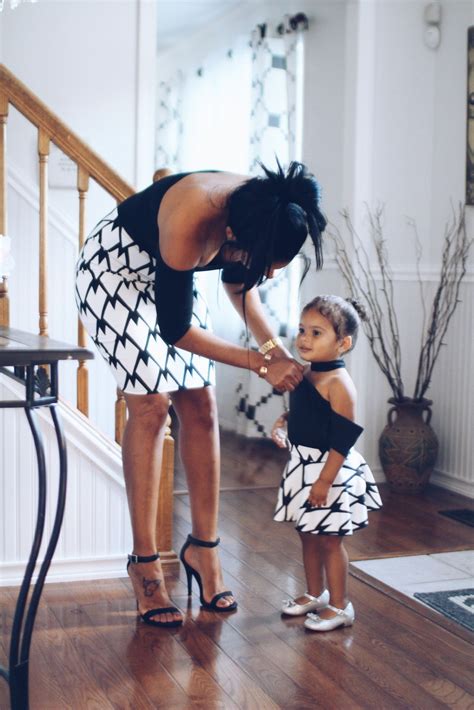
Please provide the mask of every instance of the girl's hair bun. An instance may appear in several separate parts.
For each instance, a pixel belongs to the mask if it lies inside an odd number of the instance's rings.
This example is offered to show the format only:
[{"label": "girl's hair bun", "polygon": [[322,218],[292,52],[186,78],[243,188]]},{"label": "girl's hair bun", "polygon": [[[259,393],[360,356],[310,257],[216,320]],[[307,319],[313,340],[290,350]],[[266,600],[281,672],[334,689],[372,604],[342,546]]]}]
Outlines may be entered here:
[{"label": "girl's hair bun", "polygon": [[358,299],[354,298],[346,298],[345,300],[353,307],[359,316],[362,321],[367,321],[368,319],[367,313],[362,303]]}]

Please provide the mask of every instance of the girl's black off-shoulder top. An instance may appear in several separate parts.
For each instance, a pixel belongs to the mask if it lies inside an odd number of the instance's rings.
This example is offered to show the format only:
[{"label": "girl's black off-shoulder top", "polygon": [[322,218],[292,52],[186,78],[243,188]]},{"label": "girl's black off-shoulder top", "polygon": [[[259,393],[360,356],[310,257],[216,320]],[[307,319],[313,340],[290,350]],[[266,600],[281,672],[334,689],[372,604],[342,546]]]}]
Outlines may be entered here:
[{"label": "girl's black off-shoulder top", "polygon": [[352,421],[334,411],[331,407],[329,401],[324,398],[309,380],[305,377],[297,388],[290,395],[290,407],[288,417],[288,438],[292,444],[316,448],[323,452],[333,449],[345,457],[364,429]]}]

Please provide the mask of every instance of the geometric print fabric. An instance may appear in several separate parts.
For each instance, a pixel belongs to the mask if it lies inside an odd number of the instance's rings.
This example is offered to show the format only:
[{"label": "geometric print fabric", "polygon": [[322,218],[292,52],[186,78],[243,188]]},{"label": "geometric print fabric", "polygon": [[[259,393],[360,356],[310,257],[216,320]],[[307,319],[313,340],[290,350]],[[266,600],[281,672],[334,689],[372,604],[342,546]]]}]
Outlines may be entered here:
[{"label": "geometric print fabric", "polygon": [[359,452],[351,448],[328,493],[327,505],[312,509],[307,500],[311,486],[319,478],[329,452],[322,452],[318,449],[292,444],[290,450],[290,459],[285,468],[279,490],[274,520],[279,521],[294,521],[296,529],[300,532],[324,535],[333,535],[346,536],[368,525],[368,512],[382,508],[382,502],[371,470]]},{"label": "geometric print fabric", "polygon": [[[146,394],[204,387],[215,383],[215,369],[213,361],[167,344],[161,338],[157,320],[154,291],[156,260],[134,242],[122,227],[113,225],[118,214],[116,208],[99,223],[85,242],[76,267],[76,300],[81,320],[99,351],[109,365],[120,389],[129,394]],[[193,309],[192,324],[207,330],[211,329],[207,303],[195,287],[193,294]]]}]

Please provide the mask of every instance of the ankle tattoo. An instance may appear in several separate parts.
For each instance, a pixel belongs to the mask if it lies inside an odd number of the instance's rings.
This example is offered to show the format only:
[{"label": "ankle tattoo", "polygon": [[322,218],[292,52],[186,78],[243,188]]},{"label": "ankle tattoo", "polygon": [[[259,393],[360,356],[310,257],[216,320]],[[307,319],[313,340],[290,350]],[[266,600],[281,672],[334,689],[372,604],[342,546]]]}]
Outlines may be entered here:
[{"label": "ankle tattoo", "polygon": [[153,596],[154,592],[157,591],[161,584],[161,579],[155,579],[155,580],[143,578],[143,588],[145,596],[149,597]]}]

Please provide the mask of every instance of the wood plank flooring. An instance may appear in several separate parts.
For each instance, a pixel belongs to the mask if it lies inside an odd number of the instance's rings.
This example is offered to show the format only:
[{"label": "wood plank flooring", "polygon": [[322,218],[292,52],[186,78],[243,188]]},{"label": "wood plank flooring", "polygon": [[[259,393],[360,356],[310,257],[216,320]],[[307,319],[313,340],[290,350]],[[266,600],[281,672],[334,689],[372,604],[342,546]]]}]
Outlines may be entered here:
[{"label": "wood plank flooring", "polygon": [[[33,637],[30,676],[32,710],[140,708],[189,709],[322,709],[474,708],[473,635],[414,602],[408,603],[352,574],[349,593],[356,609],[355,626],[326,634],[305,633],[301,619],[283,619],[278,611],[283,598],[300,593],[305,587],[298,539],[290,525],[271,522],[276,488],[281,470],[281,459],[268,444],[251,442],[242,448],[232,437],[225,438],[225,458],[221,504],[221,558],[226,581],[239,600],[239,611],[226,616],[200,610],[196,589],[188,601],[183,571],[172,565],[166,579],[174,601],[187,613],[183,628],[168,631],[149,627],[137,621],[129,579],[46,585]],[[463,549],[472,545],[472,528],[437,514],[438,509],[474,506],[474,502],[433,487],[420,496],[400,496],[382,488],[385,509],[372,515],[370,527],[347,541],[351,560]],[[0,588],[0,662],[4,664],[17,589]],[[178,551],[191,527],[188,495],[179,492],[175,497],[174,547]],[[9,708],[6,684],[0,680],[0,709]],[[185,487],[178,467],[177,488]]]}]

